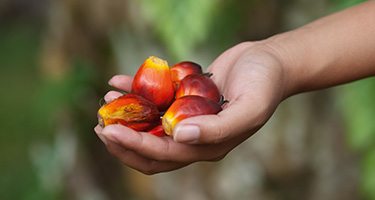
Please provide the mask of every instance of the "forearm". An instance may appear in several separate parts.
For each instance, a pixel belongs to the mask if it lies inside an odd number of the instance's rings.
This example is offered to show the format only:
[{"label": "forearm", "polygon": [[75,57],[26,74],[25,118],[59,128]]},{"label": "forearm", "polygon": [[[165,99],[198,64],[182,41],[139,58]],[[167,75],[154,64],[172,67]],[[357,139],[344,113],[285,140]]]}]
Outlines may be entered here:
[{"label": "forearm", "polygon": [[285,96],[289,96],[298,93],[327,87],[375,75],[375,1],[370,1],[365,3],[320,19],[298,29],[272,37],[267,40],[281,60],[285,69],[286,76],[285,85]]}]

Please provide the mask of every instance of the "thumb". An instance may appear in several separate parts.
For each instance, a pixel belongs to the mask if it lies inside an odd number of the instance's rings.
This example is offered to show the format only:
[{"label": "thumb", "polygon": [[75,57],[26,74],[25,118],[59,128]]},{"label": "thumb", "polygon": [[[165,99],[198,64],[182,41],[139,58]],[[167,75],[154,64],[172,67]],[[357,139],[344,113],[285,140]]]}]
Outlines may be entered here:
[{"label": "thumb", "polygon": [[270,115],[267,106],[262,102],[263,106],[251,101],[251,99],[239,98],[239,99],[229,103],[225,109],[216,115],[205,115],[188,118],[177,124],[174,130],[173,135],[174,141],[179,142],[193,144],[213,144],[225,142],[239,135],[246,134],[250,136],[266,122]]}]

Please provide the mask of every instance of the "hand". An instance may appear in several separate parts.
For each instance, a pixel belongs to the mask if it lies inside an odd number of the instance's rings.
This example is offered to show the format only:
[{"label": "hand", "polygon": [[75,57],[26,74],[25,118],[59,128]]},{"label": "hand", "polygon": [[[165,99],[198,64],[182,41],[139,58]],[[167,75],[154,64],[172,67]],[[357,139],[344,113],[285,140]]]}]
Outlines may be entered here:
[{"label": "hand", "polygon": [[[94,129],[106,145],[109,151],[127,165],[146,174],[152,174],[177,169],[198,161],[214,161],[222,159],[226,154],[257,131],[269,118],[282,100],[292,94],[324,88],[374,75],[375,54],[373,35],[375,31],[374,26],[369,26],[374,18],[375,1],[370,1],[357,6],[318,20],[296,30],[287,32],[260,42],[250,42],[242,43],[228,50],[215,60],[208,70],[214,74],[212,78],[218,86],[220,91],[229,102],[224,105],[224,109],[216,115],[198,116],[186,119],[177,124],[174,131],[174,137],[157,137],[147,133],[137,132],[120,125],[111,125],[102,129],[98,126]],[[122,90],[129,91],[131,86],[131,77],[125,76],[116,76],[111,79],[110,84]],[[122,94],[115,92],[110,92],[104,97],[108,101]]]},{"label": "hand", "polygon": [[[233,47],[225,52],[215,60],[208,70],[213,73],[212,78],[217,85],[220,91],[229,102],[224,105],[223,111],[215,115],[198,116],[186,119],[177,124],[174,131],[174,137],[157,137],[148,133],[138,132],[121,125],[114,125],[106,126],[103,130],[99,125],[94,129],[111,153],[127,165],[146,174],[153,174],[177,169],[198,161],[216,161],[224,158],[226,154],[253,134],[267,121],[286,94],[284,90],[285,74],[281,59],[278,59],[277,52],[264,42],[246,42]],[[121,90],[130,91],[132,78],[124,75],[117,75],[110,80],[109,84]],[[112,91],[106,94],[105,99],[108,102],[121,95],[121,93]]]}]

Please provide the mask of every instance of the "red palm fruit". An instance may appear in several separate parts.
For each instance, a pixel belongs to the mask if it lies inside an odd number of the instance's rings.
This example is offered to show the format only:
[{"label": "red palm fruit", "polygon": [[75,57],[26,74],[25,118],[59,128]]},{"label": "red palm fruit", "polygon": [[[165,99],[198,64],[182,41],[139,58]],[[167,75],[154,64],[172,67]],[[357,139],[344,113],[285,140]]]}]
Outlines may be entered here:
[{"label": "red palm fruit", "polygon": [[199,96],[195,96],[185,96],[175,100],[173,104],[171,105],[162,118],[162,123],[164,130],[167,135],[173,135],[173,130],[176,124],[182,120],[191,117],[201,115],[216,114],[222,110],[221,105],[218,103],[206,98]]},{"label": "red palm fruit", "polygon": [[172,81],[176,90],[177,90],[179,86],[182,79],[191,74],[203,74],[202,69],[200,65],[196,63],[189,61],[182,61],[184,62],[180,62],[171,67],[170,72],[171,70],[171,75]]},{"label": "red palm fruit", "polygon": [[104,127],[110,124],[121,124],[133,129],[137,131],[145,131],[150,129],[157,125],[160,121],[160,115],[156,105],[144,98],[138,95],[134,94],[126,94],[116,99],[109,103],[104,105],[99,109],[98,114],[99,124]]},{"label": "red palm fruit", "polygon": [[216,102],[220,101],[221,97],[220,93],[216,85],[211,78],[205,74],[191,74],[186,77],[181,81],[180,86],[177,90],[175,95],[176,99],[189,95],[195,95],[205,97],[210,99]]},{"label": "red palm fruit", "polygon": [[136,74],[133,81],[132,86],[132,93],[140,95],[154,103],[161,112],[167,109],[169,105],[173,102],[174,98],[174,89],[168,64],[165,60],[152,56],[151,56],[141,65]]},{"label": "red palm fruit", "polygon": [[162,125],[160,124],[158,125],[152,129],[148,131],[149,133],[159,137],[165,136],[166,135]]}]

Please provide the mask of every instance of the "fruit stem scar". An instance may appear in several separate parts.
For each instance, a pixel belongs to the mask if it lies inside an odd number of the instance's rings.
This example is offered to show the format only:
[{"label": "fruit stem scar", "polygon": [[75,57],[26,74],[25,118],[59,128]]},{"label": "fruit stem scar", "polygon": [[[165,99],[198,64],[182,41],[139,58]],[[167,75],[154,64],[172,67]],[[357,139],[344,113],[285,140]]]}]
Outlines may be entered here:
[{"label": "fruit stem scar", "polygon": [[220,97],[220,101],[219,102],[220,106],[222,106],[227,103],[229,103],[229,100],[226,100],[224,96],[222,94]]},{"label": "fruit stem scar", "polygon": [[202,75],[206,76],[209,77],[209,78],[213,76],[213,73],[209,72],[207,72]]}]

